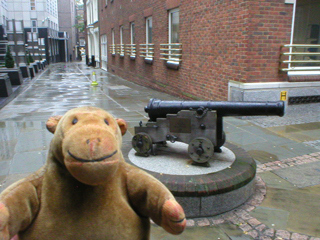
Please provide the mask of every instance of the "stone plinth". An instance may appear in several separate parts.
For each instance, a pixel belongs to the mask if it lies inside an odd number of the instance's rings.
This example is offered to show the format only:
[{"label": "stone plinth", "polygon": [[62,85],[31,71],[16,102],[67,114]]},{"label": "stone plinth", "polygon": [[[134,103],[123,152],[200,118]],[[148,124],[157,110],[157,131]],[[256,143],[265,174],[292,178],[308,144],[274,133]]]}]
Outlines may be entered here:
[{"label": "stone plinth", "polygon": [[137,156],[133,148],[129,153],[129,160],[131,164],[143,169],[161,181],[173,194],[185,210],[187,217],[201,217],[217,215],[231,210],[244,203],[254,192],[254,180],[256,172],[256,164],[253,158],[248,155],[244,150],[231,144],[227,143],[222,148],[222,153],[215,153],[212,159],[209,160],[210,167],[197,166],[192,165],[192,161],[188,155],[187,151],[188,145],[183,143],[168,143],[166,147],[156,147],[156,155],[147,157]]},{"label": "stone plinth", "polygon": [[18,68],[0,68],[0,73],[7,73],[10,79],[11,83],[11,85],[21,85],[23,81],[21,70]]},{"label": "stone plinth", "polygon": [[9,75],[5,73],[1,73],[3,74],[0,74],[0,97],[7,97],[11,95],[13,91],[12,90],[12,86],[10,80],[8,76]]}]

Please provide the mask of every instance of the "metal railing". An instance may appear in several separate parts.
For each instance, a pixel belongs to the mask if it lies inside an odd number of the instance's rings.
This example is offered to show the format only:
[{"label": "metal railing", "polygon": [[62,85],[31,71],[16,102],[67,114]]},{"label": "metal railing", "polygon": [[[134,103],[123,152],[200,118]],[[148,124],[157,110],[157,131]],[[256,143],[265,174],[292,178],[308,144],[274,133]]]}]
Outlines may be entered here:
[{"label": "metal railing", "polygon": [[126,55],[127,55],[131,57],[134,57],[135,59],[136,55],[136,44],[127,44],[125,45],[125,49]]},{"label": "metal railing", "polygon": [[116,49],[115,44],[111,44],[110,46],[109,44],[109,50],[112,55],[115,55],[116,53]]},{"label": "metal railing", "polygon": [[[320,71],[320,45],[316,44],[288,44],[281,46],[280,65],[279,70],[282,71]],[[283,65],[287,65],[287,67],[283,67]]]},{"label": "metal railing", "polygon": [[148,43],[150,44],[140,44],[140,54],[142,54],[138,56],[151,59],[155,58],[154,57],[154,44],[152,43]]},{"label": "metal railing", "polygon": [[124,48],[124,44],[116,44],[116,48],[115,46],[116,50],[116,53],[120,55],[120,56],[124,56],[124,52],[125,52]]},{"label": "metal railing", "polygon": [[160,58],[161,60],[177,62],[181,62],[182,60],[182,44],[180,43],[173,43],[171,44],[160,44],[161,48],[160,49],[161,53],[159,54],[164,57]]}]

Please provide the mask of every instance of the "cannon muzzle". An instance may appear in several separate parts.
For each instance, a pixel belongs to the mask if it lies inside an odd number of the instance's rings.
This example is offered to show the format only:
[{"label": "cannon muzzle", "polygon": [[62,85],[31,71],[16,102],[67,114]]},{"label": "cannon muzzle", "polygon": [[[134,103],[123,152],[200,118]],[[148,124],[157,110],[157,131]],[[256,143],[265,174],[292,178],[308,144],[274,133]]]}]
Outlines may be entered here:
[{"label": "cannon muzzle", "polygon": [[166,118],[166,114],[176,114],[182,110],[193,110],[200,111],[203,109],[216,110],[218,116],[222,117],[227,116],[283,116],[285,112],[285,104],[283,101],[251,102],[242,102],[220,101],[163,101],[159,99],[151,99],[148,104],[145,108],[145,112],[147,112],[151,121],[156,121],[157,118]]}]

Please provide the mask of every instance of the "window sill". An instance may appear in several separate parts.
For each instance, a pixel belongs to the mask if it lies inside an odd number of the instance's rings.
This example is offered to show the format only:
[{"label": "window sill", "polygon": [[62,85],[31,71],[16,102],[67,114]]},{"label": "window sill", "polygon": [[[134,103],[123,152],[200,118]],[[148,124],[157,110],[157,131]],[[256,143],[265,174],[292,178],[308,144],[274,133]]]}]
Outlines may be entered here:
[{"label": "window sill", "polygon": [[134,61],[136,58],[136,56],[130,56],[130,60]]},{"label": "window sill", "polygon": [[112,53],[112,56],[115,57],[117,55],[114,53]]}]

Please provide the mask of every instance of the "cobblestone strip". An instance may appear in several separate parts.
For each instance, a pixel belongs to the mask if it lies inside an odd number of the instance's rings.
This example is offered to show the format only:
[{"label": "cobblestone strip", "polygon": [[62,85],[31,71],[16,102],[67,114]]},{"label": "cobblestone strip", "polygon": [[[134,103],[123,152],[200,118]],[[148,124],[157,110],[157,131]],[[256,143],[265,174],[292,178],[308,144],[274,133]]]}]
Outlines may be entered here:
[{"label": "cobblestone strip", "polygon": [[[320,240],[320,238],[309,236],[284,230],[277,230],[264,224],[255,218],[250,215],[250,211],[251,211],[261,204],[266,194],[266,186],[261,177],[257,176],[256,179],[256,189],[254,195],[245,203],[241,206],[236,209],[231,211],[214,217],[202,218],[187,219],[187,227],[196,227],[213,226],[225,223],[230,223],[238,227],[247,235],[256,240]],[[320,160],[320,153],[307,155],[313,157],[314,157]],[[293,161],[297,161],[296,157]]]},{"label": "cobblestone strip", "polygon": [[257,171],[258,173],[268,171],[295,166],[303,164],[315,162],[320,161],[320,152],[316,152],[316,153],[309,154],[296,157],[292,158],[285,159],[277,161],[270,162],[263,164],[258,164],[257,167]]}]

